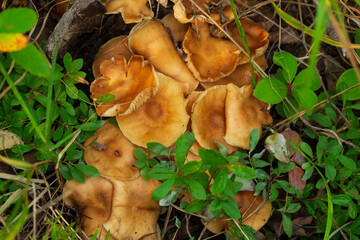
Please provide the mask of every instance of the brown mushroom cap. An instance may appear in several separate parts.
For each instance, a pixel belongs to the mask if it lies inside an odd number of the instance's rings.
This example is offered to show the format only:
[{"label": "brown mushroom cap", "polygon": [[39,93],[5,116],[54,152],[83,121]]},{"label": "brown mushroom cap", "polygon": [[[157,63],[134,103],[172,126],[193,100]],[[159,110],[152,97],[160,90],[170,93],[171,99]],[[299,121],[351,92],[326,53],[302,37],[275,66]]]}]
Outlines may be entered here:
[{"label": "brown mushroom cap", "polygon": [[106,230],[111,230],[111,235],[117,239],[142,239],[146,234],[151,234],[144,239],[150,239],[157,240],[156,225],[160,211],[160,207],[157,201],[151,200],[152,192],[161,184],[158,180],[150,179],[148,182],[141,177],[130,180],[122,180],[112,179],[110,180],[114,186],[113,203],[111,215],[108,221],[103,224]]},{"label": "brown mushroom cap", "polygon": [[121,55],[125,57],[126,61],[128,61],[132,55],[127,45],[127,36],[119,36],[114,38],[113,38],[107,42],[103,45],[101,47],[98,53],[96,54],[92,67],[94,78],[96,78],[100,77],[101,73],[100,72],[100,66],[103,61],[107,59],[110,59],[116,55]]},{"label": "brown mushroom cap", "polygon": [[[213,82],[201,82],[200,84],[206,89],[216,85],[228,85],[226,84],[232,83],[239,87],[252,84],[251,68],[251,64],[252,63],[248,62],[247,63],[239,65],[236,68],[231,74]],[[265,55],[262,55],[254,60],[258,64],[260,68],[265,69],[267,66]],[[260,74],[257,72],[255,68],[254,67],[254,72],[255,82],[257,83],[261,78]]]},{"label": "brown mushroom cap", "polygon": [[232,73],[238,64],[240,52],[239,48],[229,40],[222,39],[211,37],[208,24],[206,22],[198,21],[199,40],[196,31],[191,28],[190,27],[185,37],[183,44],[183,48],[187,56],[186,60],[189,68],[197,79],[202,82],[212,82],[217,80]]},{"label": "brown mushroom cap", "polygon": [[167,30],[169,30],[173,40],[175,43],[175,44],[180,42],[182,43],[184,39],[186,33],[190,25],[191,24],[185,24],[181,23],[175,18],[173,14],[169,13],[171,14],[168,14],[160,20]]},{"label": "brown mushroom cap", "polygon": [[[254,196],[254,192],[250,191],[238,191],[235,197],[235,201],[238,203],[239,210],[242,214],[242,224],[250,226],[257,231],[261,229],[266,223],[269,220],[272,208],[272,206],[269,200],[263,200],[261,196]],[[210,231],[214,233],[218,233],[224,230],[228,223],[224,215],[217,221],[203,222],[206,228]]]},{"label": "brown mushroom cap", "polygon": [[187,94],[194,90],[198,85],[198,83],[190,71],[177,52],[171,40],[169,35],[160,21],[154,20],[142,22],[133,27],[129,35],[129,47],[135,52],[143,56],[160,72],[173,78],[181,84],[181,88],[184,94]]},{"label": "brown mushroom cap", "polygon": [[[84,148],[84,160],[88,164],[96,167],[102,175],[106,176],[122,178],[131,178],[138,177],[140,174],[139,169],[135,165],[136,157],[135,159],[134,152],[136,146],[132,143],[124,136],[119,128],[110,123],[106,123],[99,129],[98,129],[94,135],[85,141],[84,146],[88,146]],[[92,144],[88,147],[91,142]]]},{"label": "brown mushroom cap", "polygon": [[127,114],[140,105],[155,93],[159,84],[153,72],[153,67],[141,56],[135,55],[131,57],[127,64],[125,57],[120,55],[116,55],[110,60],[105,60],[100,66],[100,71],[103,76],[97,79],[91,84],[90,91],[92,93],[91,98],[95,100],[107,94],[112,94],[116,96],[112,101],[103,103],[96,107],[97,113],[102,116],[114,116],[118,114]]},{"label": "brown mushroom cap", "polygon": [[[201,91],[192,91],[187,97],[185,101],[185,104],[186,110],[189,116],[191,116],[193,105],[194,103],[202,93]],[[198,148],[200,148],[200,147],[199,143],[195,140],[192,146],[191,146],[189,154],[190,154],[190,152],[197,156],[198,154]],[[188,123],[186,131],[192,132],[191,123],[192,125],[191,119],[191,117]]]},{"label": "brown mushroom cap", "polygon": [[120,128],[125,136],[136,145],[145,147],[148,142],[159,142],[167,147],[174,143],[181,134],[185,132],[189,118],[189,116],[186,112],[185,107],[185,101],[179,83],[164,74],[156,73],[159,80],[159,88],[157,93],[130,114],[118,116],[116,118]]},{"label": "brown mushroom cap", "polygon": [[139,22],[143,19],[151,19],[153,16],[153,12],[146,5],[148,1],[149,0],[135,0],[137,1],[131,0],[133,1],[125,0],[106,0],[105,5],[107,10],[106,14],[114,14],[121,13],[125,23],[127,24],[131,23],[135,23]]},{"label": "brown mushroom cap", "polygon": [[111,214],[113,195],[113,184],[105,178],[101,177],[93,178],[87,178],[84,184],[79,183],[75,180],[67,181],[64,186],[63,193],[64,203],[74,208],[80,212],[81,218],[81,227],[87,235],[91,235],[95,232],[97,228],[102,226],[102,224],[109,220]]},{"label": "brown mushroom cap", "polygon": [[227,94],[227,90],[226,86],[219,85],[208,89],[200,95],[193,105],[192,113],[191,118],[192,124],[192,128],[195,138],[201,147],[208,148],[217,149],[217,146],[214,140],[224,144],[227,149],[230,153],[235,151],[237,149],[230,145],[225,141],[224,137],[226,130],[225,107],[225,103]]},{"label": "brown mushroom cap", "polygon": [[[198,17],[202,18],[203,17],[198,15],[194,16],[193,13],[195,12],[199,12],[200,10],[189,0],[171,0],[175,3],[173,7],[175,19],[176,18],[179,22],[184,23],[195,22],[195,17],[200,18]],[[201,9],[206,10],[209,8],[210,4],[210,0],[193,0]]]},{"label": "brown mushroom cap", "polygon": [[227,94],[225,106],[226,126],[226,133],[224,138],[228,144],[246,149],[249,149],[250,139],[250,133],[254,128],[258,128],[261,135],[263,125],[268,125],[272,124],[272,118],[268,109],[267,111],[268,104],[264,103],[253,96],[253,90],[251,85],[246,85],[240,88],[239,88],[233,84],[227,84]]}]

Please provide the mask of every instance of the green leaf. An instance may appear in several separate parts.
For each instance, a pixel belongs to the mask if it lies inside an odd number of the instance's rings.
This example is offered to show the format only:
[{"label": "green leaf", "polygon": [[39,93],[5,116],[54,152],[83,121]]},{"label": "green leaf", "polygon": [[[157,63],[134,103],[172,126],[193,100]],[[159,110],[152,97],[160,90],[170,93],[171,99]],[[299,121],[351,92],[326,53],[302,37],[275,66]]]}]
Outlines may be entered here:
[{"label": "green leaf", "polygon": [[216,144],[218,148],[220,153],[224,156],[226,157],[228,156],[228,152],[226,147],[221,143],[217,141],[214,141]]},{"label": "green leaf", "polygon": [[332,124],[331,120],[329,116],[318,113],[313,113],[310,117],[322,126],[328,128],[332,126]]},{"label": "green leaf", "polygon": [[211,187],[211,191],[213,195],[221,194],[227,185],[228,179],[228,169],[226,168],[220,168],[216,173],[214,177],[214,181]]},{"label": "green leaf", "polygon": [[65,101],[61,101],[61,105],[63,106],[70,116],[75,116],[75,110],[73,106],[69,103]]},{"label": "green leaf", "polygon": [[283,227],[284,231],[289,238],[290,238],[292,234],[293,224],[291,220],[291,215],[289,214],[283,213],[283,219],[282,217],[283,221]]},{"label": "green leaf", "polygon": [[172,175],[174,176],[165,181],[153,191],[151,200],[152,199],[154,201],[159,201],[159,200],[164,198],[169,192],[171,188],[172,187],[176,177],[176,175]]},{"label": "green leaf", "polygon": [[96,123],[94,122],[88,122],[84,124],[80,125],[77,125],[76,128],[81,128],[82,131],[93,131],[97,130],[102,127],[102,126],[105,122],[106,121],[101,121]]},{"label": "green leaf", "polygon": [[241,216],[241,212],[240,214],[239,208],[235,200],[231,198],[226,199],[228,200],[222,202],[222,208],[226,214],[227,215],[232,218],[235,219],[239,219]]},{"label": "green leaf", "polygon": [[165,180],[173,177],[177,175],[176,174],[175,172],[164,168],[157,167],[155,168],[149,172],[149,176],[154,179],[159,180]]},{"label": "green leaf", "polygon": [[337,172],[335,167],[333,166],[335,165],[329,164],[325,164],[325,175],[328,179],[333,180],[335,179]]},{"label": "green leaf", "polygon": [[273,104],[279,103],[285,98],[287,93],[287,89],[284,83],[277,79],[273,78],[264,78],[258,83],[256,87],[253,95],[257,98],[265,102]]},{"label": "green leaf", "polygon": [[71,73],[77,72],[82,68],[83,64],[83,59],[77,59],[73,61],[70,65],[69,72],[73,72]]},{"label": "green leaf", "polygon": [[155,142],[149,142],[148,144],[147,142],[147,147],[150,152],[156,155],[163,156],[168,156],[170,151],[170,150],[163,145],[159,143]]},{"label": "green leaf", "polygon": [[332,195],[332,202],[334,205],[347,206],[350,204],[351,200],[351,198],[347,195],[343,194],[340,194],[336,195]]},{"label": "green leaf", "polygon": [[142,160],[147,161],[147,154],[144,150],[140,148],[136,148],[134,151],[134,153],[135,157],[139,160]]},{"label": "green leaf", "polygon": [[72,55],[71,57],[70,53],[67,52],[64,56],[63,59],[64,66],[67,71],[70,71],[70,68],[72,60]]},{"label": "green leaf", "polygon": [[228,162],[222,154],[216,150],[210,149],[199,148],[198,151],[200,157],[204,163],[210,165],[214,167],[217,167],[222,166],[228,164]]},{"label": "green leaf", "polygon": [[100,103],[105,102],[109,102],[115,99],[115,95],[111,94],[106,94],[100,97],[96,100],[95,101],[95,102]]},{"label": "green leaf", "polygon": [[206,192],[202,185],[198,182],[194,180],[190,180],[189,185],[191,192],[191,193],[195,199],[202,200],[206,200],[207,196],[206,197]]},{"label": "green leaf", "polygon": [[258,142],[260,138],[260,133],[258,128],[255,128],[251,131],[250,136],[250,148],[249,152],[251,153],[255,148],[258,143]]},{"label": "green leaf", "polygon": [[69,167],[70,171],[71,174],[74,179],[78,182],[83,184],[84,182],[85,184],[85,175],[80,171],[76,168],[70,165]]},{"label": "green leaf", "polygon": [[229,170],[235,174],[235,175],[241,179],[250,180],[256,178],[256,174],[253,168],[247,166],[241,165],[237,165],[229,167]]},{"label": "green leaf", "polygon": [[219,219],[222,212],[222,200],[221,202],[220,198],[217,198],[213,201],[212,201],[209,207],[209,212],[213,214],[217,220]]},{"label": "green leaf", "polygon": [[65,180],[69,180],[68,181],[73,179],[72,175],[71,174],[70,169],[68,165],[63,165],[61,162],[60,164],[60,170],[61,174],[64,178]]},{"label": "green leaf", "polygon": [[179,169],[179,172],[183,174],[187,175],[195,173],[201,169],[202,165],[203,164],[199,161],[191,161],[187,163],[184,166]]},{"label": "green leaf", "polygon": [[46,77],[50,76],[50,68],[46,58],[45,57],[32,43],[29,43],[27,47],[20,51],[14,52],[9,53],[12,59],[13,59],[26,70],[35,75],[39,76]]},{"label": "green leaf", "polygon": [[284,180],[276,180],[276,182],[280,185],[283,190],[291,194],[295,194],[295,190],[293,186],[286,181]]},{"label": "green leaf", "polygon": [[275,52],[273,56],[273,59],[274,63],[282,67],[283,69],[283,71],[282,71],[284,79],[289,83],[292,81],[295,76],[297,72],[297,62],[294,56],[291,54],[287,52]]},{"label": "green leaf", "polygon": [[203,211],[205,207],[207,204],[207,202],[205,201],[194,200],[191,204],[187,205],[188,206],[184,209],[185,211],[185,212],[189,213],[193,213],[201,211]]},{"label": "green leaf", "polygon": [[305,88],[310,90],[315,91],[321,87],[321,83],[316,72],[314,68],[306,68],[298,73],[298,74],[293,82],[293,85],[295,89]]},{"label": "green leaf", "polygon": [[178,168],[181,168],[183,165],[187,156],[188,152],[190,148],[193,144],[195,140],[194,134],[190,132],[186,132],[183,134],[177,139],[175,147],[176,161]]},{"label": "green leaf", "polygon": [[71,98],[74,99],[78,99],[78,90],[74,84],[69,82],[67,82],[65,87],[67,95]]},{"label": "green leaf", "polygon": [[37,18],[36,14],[33,10],[26,8],[10,8],[0,13],[0,32],[3,33],[25,33],[32,29],[32,27],[36,24],[37,20]]},{"label": "green leaf", "polygon": [[303,142],[301,142],[300,147],[301,150],[306,154],[312,158],[313,158],[313,152],[311,148],[307,143]]},{"label": "green leaf", "polygon": [[[299,104],[300,108],[299,110],[307,109],[308,108],[316,104],[317,104],[318,100],[317,96],[312,90],[305,88],[297,88],[293,87],[295,88],[291,90],[293,94],[294,97]],[[313,108],[309,110],[305,113],[308,115],[315,111],[317,109]]]},{"label": "green leaf", "polygon": [[173,203],[177,200],[178,196],[183,189],[182,188],[179,188],[175,189],[169,192],[170,193],[165,196],[167,197],[165,197],[159,201],[159,205],[162,206],[169,206],[171,202],[172,203]]},{"label": "green leaf", "polygon": [[[340,92],[349,88],[357,84],[359,84],[359,78],[358,80],[354,69],[349,69],[342,73],[338,80],[336,84],[336,92]],[[358,86],[342,94],[343,101],[344,100],[356,100],[360,98],[359,92],[360,90],[360,86]]]},{"label": "green leaf", "polygon": [[343,155],[342,154],[339,158],[340,162],[346,167],[350,169],[355,170],[357,169],[356,162],[352,159]]},{"label": "green leaf", "polygon": [[81,172],[90,177],[99,177],[100,175],[100,174],[96,167],[90,165],[78,164],[74,164],[74,167],[80,171]]}]

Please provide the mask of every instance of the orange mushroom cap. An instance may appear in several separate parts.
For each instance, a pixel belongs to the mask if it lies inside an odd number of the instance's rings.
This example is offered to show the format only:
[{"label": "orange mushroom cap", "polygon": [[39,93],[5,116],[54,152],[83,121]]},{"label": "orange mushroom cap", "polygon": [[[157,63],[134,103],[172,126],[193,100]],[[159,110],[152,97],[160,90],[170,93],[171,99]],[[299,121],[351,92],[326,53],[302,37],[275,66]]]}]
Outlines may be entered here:
[{"label": "orange mushroom cap", "polygon": [[[194,12],[199,12],[200,10],[189,0],[171,0],[175,3],[173,7],[175,19],[176,18],[179,22],[184,23],[195,22],[195,17],[199,19],[204,17],[200,14],[201,15],[193,15]],[[209,8],[210,4],[210,0],[193,0],[201,9],[207,11]]]},{"label": "orange mushroom cap", "polygon": [[100,70],[100,66],[103,61],[107,59],[110,59],[116,55],[121,55],[125,57],[126,61],[128,61],[132,55],[132,54],[127,45],[127,36],[120,36],[111,39],[103,45],[101,47],[99,51],[95,56],[94,61],[92,67],[93,74],[95,78],[97,78],[101,76]]},{"label": "orange mushroom cap", "polygon": [[167,147],[173,144],[181,134],[185,132],[189,117],[185,109],[185,101],[179,83],[164,74],[156,73],[157,77],[159,80],[159,88],[157,93],[128,115],[118,115],[116,118],[119,126],[125,136],[136,145],[145,147],[148,142],[159,142]]},{"label": "orange mushroom cap", "polygon": [[103,103],[96,107],[97,113],[102,116],[114,116],[118,114],[128,114],[154,94],[157,92],[158,82],[153,72],[153,67],[141,56],[135,55],[131,57],[127,64],[125,57],[120,55],[116,55],[110,60],[105,60],[100,66],[100,71],[103,76],[97,79],[90,85],[91,98],[95,100],[107,94],[112,94],[116,97],[112,101]]},{"label": "orange mushroom cap", "polygon": [[112,183],[105,178],[101,177],[93,178],[88,176],[84,184],[79,183],[75,180],[67,181],[64,186],[63,193],[64,203],[76,209],[80,213],[81,217],[81,227],[87,235],[91,235],[95,232],[97,228],[102,226],[102,224],[109,220],[111,215],[113,198],[113,187]]},{"label": "orange mushroom cap", "polygon": [[197,79],[202,82],[212,82],[217,80],[232,73],[238,64],[240,52],[239,48],[229,40],[222,39],[211,37],[208,24],[205,22],[198,21],[199,40],[196,31],[190,28],[185,36],[183,44],[183,48],[187,55],[186,60],[189,68]]},{"label": "orange mushroom cap", "polygon": [[144,239],[157,240],[156,225],[160,211],[160,207],[157,201],[151,200],[152,192],[160,185],[159,181],[152,179],[148,181],[144,180],[141,176],[137,178],[129,180],[124,180],[110,179],[114,187],[113,202],[111,215],[107,222],[103,224],[103,225],[106,230],[110,230],[112,236],[117,239],[132,239],[136,240],[141,239],[146,235],[148,236]]},{"label": "orange mushroom cap", "polygon": [[143,22],[136,25],[131,31],[129,35],[129,45],[132,50],[137,53],[144,56],[158,71],[173,78],[181,84],[181,88],[184,94],[187,94],[194,90],[198,85],[198,83],[190,71],[177,52],[166,30],[160,21],[154,20]]},{"label": "orange mushroom cap", "polygon": [[[194,102],[196,101],[201,94],[203,92],[199,91],[192,91],[187,97],[185,103],[186,110],[189,116],[192,114],[192,110]],[[195,140],[192,146],[191,146],[189,154],[191,153],[197,156],[198,156],[198,148],[200,148],[201,147],[197,141]],[[186,132],[187,131],[192,132],[191,124],[192,126],[191,117],[188,123]]]},{"label": "orange mushroom cap", "polygon": [[227,90],[226,86],[219,85],[208,89],[201,94],[198,98],[193,105],[192,113],[191,117],[192,125],[192,129],[195,136],[196,141],[201,145],[199,146],[206,148],[217,149],[217,145],[214,141],[222,143],[227,149],[231,153],[235,151],[237,148],[232,146],[225,141],[224,137],[226,130],[225,105],[226,98],[227,94]]},{"label": "orange mushroom cap", "polygon": [[106,14],[114,14],[121,13],[125,23],[127,24],[131,23],[135,23],[139,22],[143,19],[151,19],[153,16],[153,12],[146,5],[148,1],[149,0],[131,0],[133,1],[125,0],[106,0],[105,5],[107,11]]},{"label": "orange mushroom cap", "polygon": [[226,126],[226,133],[224,138],[228,144],[246,149],[249,149],[250,141],[250,133],[254,128],[258,128],[261,135],[263,125],[271,125],[273,120],[268,109],[267,111],[268,104],[261,101],[253,96],[253,90],[251,85],[246,85],[240,88],[239,88],[233,84],[227,84],[227,93],[225,106]]},{"label": "orange mushroom cap", "polygon": [[[134,153],[136,146],[132,143],[124,136],[119,128],[110,123],[105,123],[101,128],[96,131],[95,135],[87,139],[84,144],[86,146],[84,150],[84,159],[87,164],[94,166],[98,169],[101,175],[122,178],[131,178],[138,177],[140,174],[139,168],[134,165],[136,160]],[[88,146],[91,142],[92,144]]]},{"label": "orange mushroom cap", "polygon": [[171,13],[169,14],[168,14],[160,20],[161,22],[168,31],[169,29],[169,31],[174,42],[176,44],[180,42],[182,43],[184,39],[186,33],[190,25],[191,24],[185,24],[181,23],[176,19],[172,13]]}]

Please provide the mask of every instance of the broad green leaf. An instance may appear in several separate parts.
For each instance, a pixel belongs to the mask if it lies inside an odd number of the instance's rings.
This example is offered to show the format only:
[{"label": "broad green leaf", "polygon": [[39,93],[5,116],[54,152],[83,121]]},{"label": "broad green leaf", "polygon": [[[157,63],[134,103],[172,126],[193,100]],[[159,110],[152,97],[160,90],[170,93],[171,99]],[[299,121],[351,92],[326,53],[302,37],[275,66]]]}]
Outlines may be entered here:
[{"label": "broad green leaf", "polygon": [[189,150],[190,148],[193,144],[195,140],[194,134],[190,132],[186,132],[183,134],[177,139],[175,147],[176,163],[179,169],[180,168],[183,166]]},{"label": "broad green leaf", "polygon": [[77,88],[73,83],[67,82],[65,87],[67,95],[71,98],[74,99],[78,99],[78,90]]},{"label": "broad green leaf", "polygon": [[115,96],[116,95],[110,94],[106,94],[100,97],[96,100],[95,101],[95,102],[100,103],[105,102],[109,102],[113,100],[114,100]]},{"label": "broad green leaf", "polygon": [[[294,97],[299,104],[300,106],[300,110],[306,109],[318,103],[318,99],[316,94],[311,90],[306,88],[295,88],[291,90]],[[308,115],[315,111],[315,108],[313,108],[309,110],[305,113]]]},{"label": "broad green leaf", "polygon": [[273,56],[273,60],[275,64],[281,66],[283,69],[283,71],[282,71],[284,79],[289,83],[292,81],[295,76],[297,72],[297,62],[294,56],[291,54],[287,52],[275,52]]},{"label": "broad green leaf", "polygon": [[232,172],[238,177],[241,179],[250,180],[256,178],[256,174],[253,168],[247,166],[241,165],[237,165],[233,166],[230,166],[229,169]]},{"label": "broad green leaf", "polygon": [[217,220],[218,219],[219,219],[222,212],[222,200],[221,202],[220,198],[217,198],[213,201],[212,201],[209,207],[209,212],[213,214]]},{"label": "broad green leaf", "polygon": [[228,179],[228,169],[226,168],[220,168],[216,173],[214,177],[214,181],[212,185],[211,186],[211,191],[213,195],[221,194],[227,185]]},{"label": "broad green leaf", "polygon": [[29,43],[26,48],[22,49],[21,51],[13,52],[9,53],[11,57],[15,60],[15,62],[22,66],[24,69],[35,75],[39,76],[46,77],[50,76],[50,68],[46,58],[45,57],[32,43]]},{"label": "broad green leaf", "polygon": [[334,205],[347,206],[350,204],[351,200],[351,199],[348,195],[344,194],[340,194],[336,195],[332,195],[332,202]]},{"label": "broad green leaf", "polygon": [[70,169],[68,165],[63,165],[61,162],[60,164],[60,170],[61,174],[64,178],[65,180],[69,180],[68,181],[73,179],[72,175],[71,174]]},{"label": "broad green leaf", "polygon": [[173,203],[177,200],[179,193],[184,189],[180,188],[176,188],[178,189],[175,189],[169,192],[169,194],[167,194],[167,196],[160,200],[159,203],[160,206],[169,206],[171,202],[172,203]]},{"label": "broad green leaf", "polygon": [[220,153],[224,156],[226,157],[228,156],[228,152],[226,147],[221,143],[217,141],[215,141],[216,144],[218,148]]},{"label": "broad green leaf", "polygon": [[71,71],[72,73],[77,72],[82,68],[83,64],[83,59],[79,58],[81,59],[75,59],[72,63],[71,61],[70,68],[68,69],[70,73]]},{"label": "broad green leaf", "polygon": [[102,127],[102,126],[105,122],[106,121],[101,121],[96,123],[94,122],[88,122],[84,124],[80,125],[77,125],[76,128],[81,128],[82,131],[93,131],[97,130]]},{"label": "broad green leaf", "polygon": [[147,147],[150,152],[156,155],[163,156],[168,156],[170,151],[170,150],[163,145],[159,143],[155,142],[149,142],[148,144],[147,142]]},{"label": "broad green leaf", "polygon": [[290,183],[284,180],[276,180],[276,182],[280,185],[283,190],[291,194],[295,194],[295,190],[293,186],[289,184]]},{"label": "broad green leaf", "polygon": [[176,177],[176,175],[174,175],[174,176],[170,178],[165,181],[153,191],[151,200],[152,199],[154,201],[158,201],[164,198],[169,192],[171,188],[172,187]]},{"label": "broad green leaf", "polygon": [[255,148],[258,143],[258,142],[260,138],[260,133],[258,128],[255,128],[251,131],[250,136],[250,148],[249,152],[251,153]]},{"label": "broad green leaf", "polygon": [[288,237],[291,238],[293,226],[293,224],[291,220],[291,215],[289,214],[284,213],[282,214],[283,218],[282,219],[284,232],[285,232]]},{"label": "broad green leaf", "polygon": [[37,18],[36,13],[32,10],[28,8],[12,8],[2,11],[0,14],[0,32],[3,33],[25,33],[32,29],[32,27],[36,24],[37,20]]},{"label": "broad green leaf", "polygon": [[85,183],[85,175],[80,171],[76,168],[70,165],[69,167],[71,175],[72,175],[73,179],[74,179],[78,182],[81,183]]},{"label": "broad green leaf", "polygon": [[187,212],[190,213],[194,213],[199,211],[203,211],[204,209],[207,204],[207,203],[208,202],[204,201],[195,200],[184,209],[186,213]]},{"label": "broad green leaf", "polygon": [[70,69],[71,64],[72,60],[72,55],[71,57],[70,53],[67,52],[64,56],[63,59],[64,66],[67,71],[71,70]]},{"label": "broad green leaf", "polygon": [[300,147],[301,150],[306,154],[312,158],[313,158],[313,152],[310,146],[308,146],[310,145],[304,142],[301,142]]},{"label": "broad green leaf", "polygon": [[222,201],[222,208],[226,214],[227,215],[232,218],[235,219],[239,219],[241,216],[241,212],[240,214],[239,208],[235,200],[231,198],[230,198],[225,201]]},{"label": "broad green leaf", "polygon": [[202,165],[201,161],[191,161],[189,162],[184,165],[179,170],[180,173],[187,175],[195,173],[200,170]]},{"label": "broad green leaf", "polygon": [[332,126],[332,122],[329,116],[318,113],[314,113],[309,117],[312,119],[321,125],[321,126],[326,127],[328,128]]},{"label": "broad green leaf", "polygon": [[222,166],[228,164],[228,162],[223,155],[219,152],[215,150],[211,149],[207,149],[199,148],[198,151],[200,157],[204,163],[210,165],[214,167],[217,167]]},{"label": "broad green leaf", "polygon": [[74,167],[86,175],[90,177],[99,177],[100,175],[99,171],[94,166],[81,164],[74,164]]},{"label": "broad green leaf", "polygon": [[[340,92],[360,83],[359,81],[360,81],[357,77],[354,69],[349,69],[342,73],[338,80],[336,84],[336,92]],[[342,94],[343,101],[344,100],[356,100],[360,98],[359,90],[360,92],[360,86],[358,86]]]},{"label": "broad green leaf", "polygon": [[292,84],[295,89],[304,88],[306,88],[310,90],[315,91],[321,87],[321,83],[315,70],[316,69],[310,68],[306,68],[298,73],[294,80]]},{"label": "broad green leaf", "polygon": [[356,162],[352,159],[346,156],[342,155],[339,158],[340,162],[346,167],[350,169],[355,170],[357,169]]},{"label": "broad green leaf", "polygon": [[25,35],[18,33],[0,33],[0,52],[10,52],[19,51],[23,49],[27,46],[29,41],[27,37]]},{"label": "broad green leaf", "polygon": [[328,179],[333,180],[335,179],[337,172],[335,167],[333,166],[335,165],[329,164],[325,164],[325,175]]},{"label": "broad green leaf", "polygon": [[202,185],[198,182],[194,180],[190,180],[189,185],[191,192],[191,193],[195,199],[202,200],[206,200],[207,196],[206,197],[206,192]]},{"label": "broad green leaf", "polygon": [[287,93],[287,89],[284,83],[283,84],[280,80],[273,78],[264,78],[258,83],[256,87],[253,95],[257,98],[265,102],[273,104],[280,103],[285,97]]},{"label": "broad green leaf", "polygon": [[157,167],[155,168],[149,172],[149,176],[154,179],[159,180],[164,180],[168,179],[172,177],[177,174],[173,171],[169,170],[165,168],[161,168]]},{"label": "broad green leaf", "polygon": [[63,106],[70,116],[75,116],[75,110],[73,106],[69,103],[65,101],[62,101],[61,104]]},{"label": "broad green leaf", "polygon": [[134,151],[135,156],[138,160],[142,160],[147,161],[147,154],[144,150],[140,148],[136,148]]}]

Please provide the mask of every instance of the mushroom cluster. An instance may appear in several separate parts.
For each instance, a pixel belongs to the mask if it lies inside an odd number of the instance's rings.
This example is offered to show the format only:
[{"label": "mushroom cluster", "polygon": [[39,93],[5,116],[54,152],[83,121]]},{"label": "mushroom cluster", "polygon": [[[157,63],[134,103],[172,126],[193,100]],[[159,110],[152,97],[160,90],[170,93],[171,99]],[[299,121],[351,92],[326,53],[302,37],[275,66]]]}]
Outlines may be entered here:
[{"label": "mushroom cluster", "polygon": [[[91,145],[85,149],[85,162],[98,168],[102,176],[96,180],[91,178],[87,179],[85,185],[78,188],[78,184],[72,181],[65,184],[65,202],[70,205],[80,207],[83,228],[87,234],[92,234],[97,226],[111,231],[113,239],[138,239],[145,235],[155,237],[155,225],[159,210],[158,204],[150,199],[151,193],[160,182],[143,180],[134,164],[134,147],[146,147],[147,142],[158,142],[169,148],[184,131],[193,131],[196,140],[190,151],[193,160],[198,158],[198,148],[208,148],[217,149],[216,141],[222,143],[231,154],[238,149],[249,149],[250,133],[255,127],[261,132],[263,126],[273,124],[268,105],[253,97],[252,77],[257,82],[260,78],[260,74],[251,75],[252,66],[247,55],[241,47],[244,45],[236,27],[230,6],[225,1],[207,0],[172,0],[174,13],[166,16],[161,20],[155,20],[146,0],[133,1],[123,0],[103,0],[108,13],[121,13],[126,24],[138,22],[127,36],[120,36],[110,40],[100,50],[96,56],[93,65],[93,72],[95,79],[90,86],[91,98],[97,100],[108,93],[115,96],[111,101],[99,103],[96,108],[97,114],[104,117],[115,117],[119,127],[106,123],[87,143]],[[261,26],[249,19],[245,18],[240,20],[245,32],[252,59],[264,70],[267,66],[264,54],[268,44],[268,34]],[[151,220],[140,217],[140,222],[134,223],[121,221],[125,215],[134,215],[135,222],[135,212],[145,215],[151,215]],[[85,194],[78,191],[83,188],[93,189],[92,195],[85,196],[87,203],[78,197]],[[96,188],[97,184],[102,184],[108,188],[105,193]],[[226,29],[229,34],[224,34],[213,23]],[[241,0],[235,1],[238,10],[242,9]],[[88,224],[96,215],[101,215],[99,219]],[[166,7],[167,1],[157,0]],[[241,194],[235,199],[242,199]],[[236,41],[231,41],[228,36]]]}]

